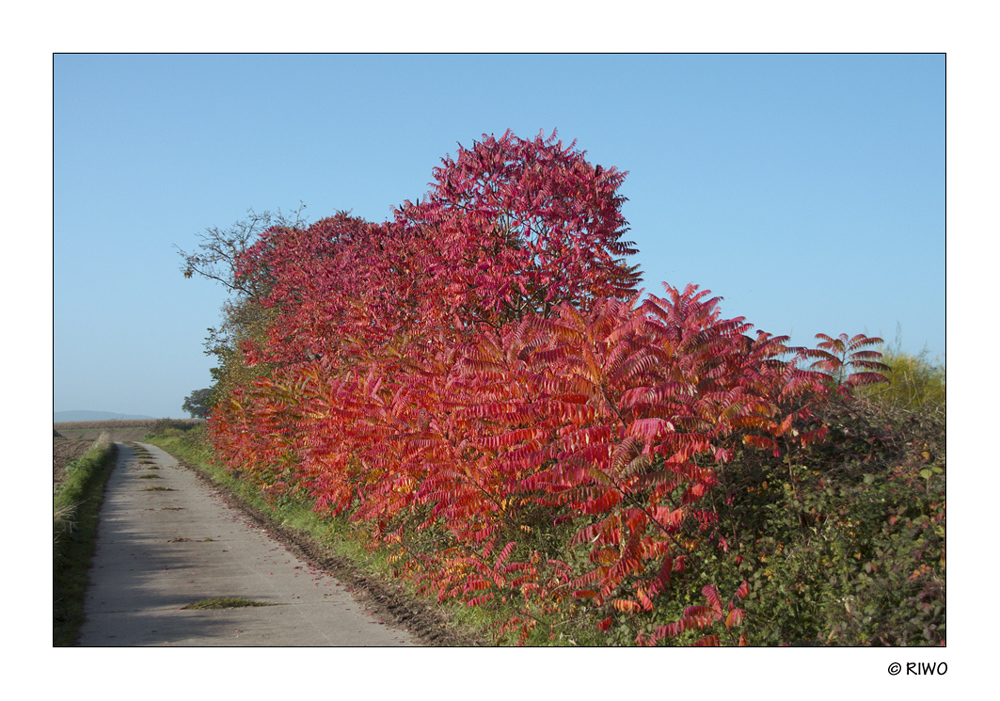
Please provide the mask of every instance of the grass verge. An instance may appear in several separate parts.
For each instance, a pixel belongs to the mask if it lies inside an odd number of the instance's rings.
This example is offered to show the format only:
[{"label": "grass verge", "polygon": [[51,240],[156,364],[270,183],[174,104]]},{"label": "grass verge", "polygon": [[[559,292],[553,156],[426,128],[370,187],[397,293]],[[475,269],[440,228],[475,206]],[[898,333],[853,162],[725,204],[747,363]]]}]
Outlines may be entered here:
[{"label": "grass verge", "polygon": [[241,597],[213,597],[215,598],[202,599],[181,607],[182,610],[205,610],[271,606],[276,604],[251,600]]},{"label": "grass verge", "polygon": [[[264,514],[277,526],[293,530],[318,543],[341,559],[347,561],[359,579],[371,579],[391,584],[415,599],[430,602],[427,595],[419,593],[410,582],[395,576],[397,565],[392,562],[388,553],[367,547],[368,539],[363,530],[345,518],[332,518],[315,513],[309,500],[287,495],[268,497],[243,480],[239,479],[216,464],[203,427],[189,429],[168,428],[161,433],[148,435],[142,440],[158,446],[180,460],[197,469],[219,486],[258,512]],[[487,641],[491,640],[491,631],[503,618],[500,614],[481,607],[470,608],[452,601],[434,605],[462,637]],[[491,641],[499,645],[509,641],[501,639]]]},{"label": "grass verge", "polygon": [[115,463],[117,449],[108,433],[103,433],[88,452],[68,466],[65,480],[54,497],[53,554],[53,606],[54,646],[74,646],[83,621],[83,604],[88,582],[88,572],[94,551],[98,521],[98,514],[107,480]]},{"label": "grass verge", "polygon": [[[471,608],[447,599],[437,607],[447,616],[487,638],[510,613],[538,622],[521,642],[528,645],[630,645],[659,627],[679,620],[711,583],[722,582],[730,592],[742,581],[749,585],[741,631],[752,646],[944,645],[945,641],[946,431],[943,400],[922,392],[919,406],[880,395],[833,401],[816,408],[815,418],[829,428],[829,439],[813,446],[787,446],[783,454],[741,448],[719,473],[731,500],[721,514],[727,544],[716,543],[694,524],[682,532],[687,550],[685,569],[674,575],[661,612],[653,616],[609,616],[604,638],[596,637],[594,606],[564,597],[560,609],[511,610],[508,597]],[[212,452],[200,430],[166,436],[152,441],[214,477],[219,484],[280,526],[308,535],[370,578],[393,583],[424,602],[407,580],[393,580],[396,568],[406,567],[383,550],[366,548],[365,524],[318,516],[296,493],[269,487],[248,464],[243,480],[213,466]],[[664,644],[691,644],[704,632],[690,630]],[[432,551],[419,541],[411,548],[408,541],[406,558]],[[919,385],[912,374],[897,373],[901,386]],[[568,546],[559,559],[567,562],[574,552]],[[509,636],[492,640],[496,645],[513,642]],[[560,533],[554,542],[567,543]]]}]

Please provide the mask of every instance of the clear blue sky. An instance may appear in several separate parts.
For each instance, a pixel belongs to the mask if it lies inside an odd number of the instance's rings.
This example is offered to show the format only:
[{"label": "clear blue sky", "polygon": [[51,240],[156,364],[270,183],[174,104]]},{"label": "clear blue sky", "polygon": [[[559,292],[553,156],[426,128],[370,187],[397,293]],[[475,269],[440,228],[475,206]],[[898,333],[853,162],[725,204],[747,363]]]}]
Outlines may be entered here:
[{"label": "clear blue sky", "polygon": [[524,138],[552,129],[587,152],[589,161],[629,171],[621,192],[648,292],[659,294],[662,280],[680,287],[691,281],[724,297],[723,315],[744,317],[758,328],[810,345],[816,333],[866,333],[902,342],[903,350],[945,360],[945,59],[942,54],[804,55],[64,55],[54,58],[54,411],[86,409],[182,418],[181,403],[192,390],[209,386],[213,359],[202,353],[207,328],[217,323],[225,291],[205,279],[184,280],[174,244],[191,251],[205,227],[230,225],[252,208],[293,210],[303,201],[310,221],[344,208],[373,221],[389,219],[391,206],[423,195],[439,159],[485,134],[511,129]]}]

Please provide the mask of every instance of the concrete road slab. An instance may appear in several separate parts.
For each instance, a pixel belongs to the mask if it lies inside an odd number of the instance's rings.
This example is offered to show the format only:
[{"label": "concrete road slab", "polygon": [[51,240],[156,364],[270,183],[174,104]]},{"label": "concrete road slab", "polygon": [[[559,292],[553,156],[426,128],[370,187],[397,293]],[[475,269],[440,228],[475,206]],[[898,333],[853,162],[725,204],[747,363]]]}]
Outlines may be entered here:
[{"label": "concrete road slab", "polygon": [[[364,610],[335,578],[313,567],[271,537],[163,450],[151,444],[139,444],[137,449],[119,443],[118,460],[109,481],[101,513],[97,544],[84,611],[86,618],[78,644],[85,646],[405,646],[422,644],[406,630],[385,625]],[[192,602],[219,597],[242,597],[268,606],[201,610],[183,609]]]}]

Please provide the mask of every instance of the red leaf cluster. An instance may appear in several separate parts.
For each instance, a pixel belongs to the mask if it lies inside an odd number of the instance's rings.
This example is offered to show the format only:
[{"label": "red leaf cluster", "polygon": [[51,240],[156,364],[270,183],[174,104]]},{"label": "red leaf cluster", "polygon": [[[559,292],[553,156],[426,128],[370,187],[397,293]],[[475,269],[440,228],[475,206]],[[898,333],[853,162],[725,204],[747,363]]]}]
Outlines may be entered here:
[{"label": "red leaf cluster", "polygon": [[[652,611],[693,544],[692,533],[712,533],[718,518],[709,497],[717,482],[716,468],[746,445],[778,450],[778,438],[792,434],[804,441],[822,438],[823,428],[810,423],[810,403],[829,391],[826,374],[799,368],[782,338],[751,330],[742,318],[721,319],[717,299],[693,285],[640,300],[636,272],[622,258],[635,250],[619,238],[625,230],[617,189],[625,174],[588,164],[583,154],[550,139],[521,140],[510,134],[488,138],[442,162],[425,202],[403,204],[391,222],[375,225],[342,213],[303,229],[272,229],[246,254],[242,271],[270,291],[265,302],[278,312],[265,342],[246,350],[253,360],[274,364],[271,375],[235,392],[212,416],[210,425],[217,452],[233,469],[266,488],[306,491],[321,511],[346,514],[368,526],[375,541],[395,550],[405,571],[439,596],[478,605],[497,597],[529,599],[542,607],[576,599],[620,616]],[[740,624],[743,612],[723,614],[715,594],[706,608],[692,611],[659,638],[724,617],[727,627]],[[432,553],[411,546],[418,535],[440,544]],[[519,628],[525,636],[532,624],[526,617]]]}]

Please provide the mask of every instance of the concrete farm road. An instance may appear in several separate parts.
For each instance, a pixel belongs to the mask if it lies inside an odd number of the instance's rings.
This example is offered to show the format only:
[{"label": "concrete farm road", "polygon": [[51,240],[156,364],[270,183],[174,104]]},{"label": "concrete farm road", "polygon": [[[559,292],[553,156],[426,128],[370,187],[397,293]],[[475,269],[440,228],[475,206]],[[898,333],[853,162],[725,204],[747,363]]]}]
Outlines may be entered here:
[{"label": "concrete farm road", "polygon": [[[84,608],[86,619],[78,643],[83,646],[406,646],[423,644],[404,629],[387,626],[368,613],[336,579],[310,565],[264,531],[169,454],[152,444],[118,444],[118,459],[109,481],[100,517],[97,545]],[[184,609],[189,603],[234,596],[268,605],[249,607]]]}]

